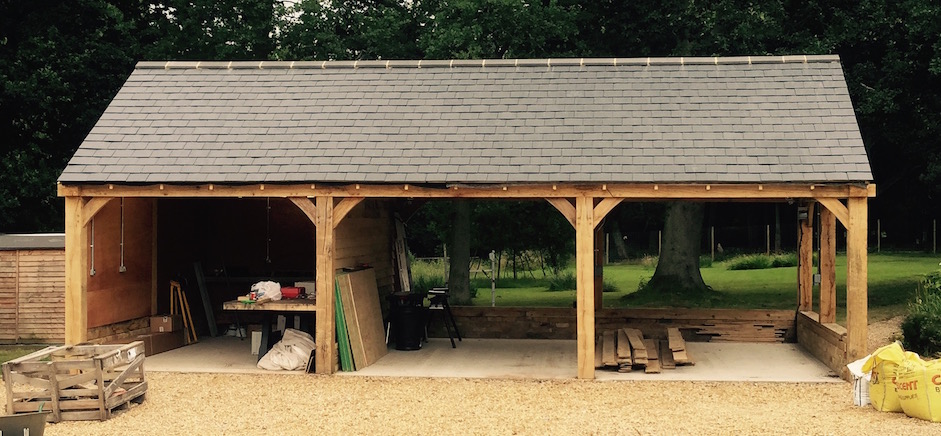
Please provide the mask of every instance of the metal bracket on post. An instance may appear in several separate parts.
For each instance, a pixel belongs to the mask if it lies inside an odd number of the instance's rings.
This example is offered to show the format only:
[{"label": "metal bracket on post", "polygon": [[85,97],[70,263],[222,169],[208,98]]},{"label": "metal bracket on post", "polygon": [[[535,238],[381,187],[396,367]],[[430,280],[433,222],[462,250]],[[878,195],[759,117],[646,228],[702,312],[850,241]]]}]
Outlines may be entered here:
[{"label": "metal bracket on post", "polygon": [[95,221],[92,217],[90,228],[90,242],[89,246],[90,250],[90,268],[89,275],[93,277],[96,273],[94,265],[94,257],[95,251],[94,247],[95,233]]}]

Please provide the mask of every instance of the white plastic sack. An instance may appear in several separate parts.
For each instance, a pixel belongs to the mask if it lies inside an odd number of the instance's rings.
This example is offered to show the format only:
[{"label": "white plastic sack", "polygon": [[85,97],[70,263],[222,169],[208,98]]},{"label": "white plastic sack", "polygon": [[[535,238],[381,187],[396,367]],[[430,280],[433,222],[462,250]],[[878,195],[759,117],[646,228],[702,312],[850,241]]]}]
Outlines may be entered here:
[{"label": "white plastic sack", "polygon": [[278,282],[268,281],[264,281],[253,284],[250,290],[256,293],[256,299],[267,298],[273,301],[280,300],[282,296],[281,291],[281,287]]},{"label": "white plastic sack", "polygon": [[285,330],[281,341],[275,344],[257,363],[257,367],[261,369],[272,370],[296,370],[305,368],[309,359],[311,353],[315,347],[315,343],[311,335],[305,332],[289,328]]},{"label": "white plastic sack", "polygon": [[868,406],[871,402],[869,392],[870,374],[863,371],[863,365],[870,359],[871,355],[847,364],[847,368],[853,376],[854,380],[853,399],[854,406]]}]

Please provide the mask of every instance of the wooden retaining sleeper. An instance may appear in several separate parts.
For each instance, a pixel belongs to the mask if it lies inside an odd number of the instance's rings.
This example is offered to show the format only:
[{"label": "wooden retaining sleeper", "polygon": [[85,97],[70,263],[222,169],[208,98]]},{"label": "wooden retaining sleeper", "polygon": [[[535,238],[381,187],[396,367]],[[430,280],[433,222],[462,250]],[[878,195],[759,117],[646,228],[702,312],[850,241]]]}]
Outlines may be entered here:
[{"label": "wooden retaining sleeper", "polygon": [[125,345],[86,345],[49,347],[3,364],[3,376],[5,383],[7,398],[6,410],[8,414],[35,412],[41,409],[51,411],[50,420],[56,422],[67,420],[106,420],[110,418],[113,410],[133,400],[142,401],[145,397],[147,389],[143,366],[145,356],[143,342],[136,341]]}]

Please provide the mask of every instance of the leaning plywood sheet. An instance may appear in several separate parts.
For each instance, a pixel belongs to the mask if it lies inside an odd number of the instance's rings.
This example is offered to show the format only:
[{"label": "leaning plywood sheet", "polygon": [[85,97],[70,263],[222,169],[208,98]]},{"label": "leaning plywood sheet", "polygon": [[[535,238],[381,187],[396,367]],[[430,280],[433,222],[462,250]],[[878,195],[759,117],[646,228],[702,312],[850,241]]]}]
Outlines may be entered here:
[{"label": "leaning plywood sheet", "polygon": [[337,279],[341,292],[341,298],[349,334],[355,369],[360,369],[369,366],[387,353],[386,345],[375,272],[372,268],[369,268],[338,275]]}]

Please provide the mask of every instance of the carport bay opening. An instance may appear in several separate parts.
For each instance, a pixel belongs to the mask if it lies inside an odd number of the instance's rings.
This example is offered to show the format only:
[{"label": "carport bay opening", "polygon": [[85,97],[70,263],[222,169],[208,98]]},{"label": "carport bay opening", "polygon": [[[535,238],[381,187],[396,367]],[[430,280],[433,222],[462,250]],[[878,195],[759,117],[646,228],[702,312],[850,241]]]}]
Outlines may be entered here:
[{"label": "carport bay opening", "polygon": [[[198,197],[140,197],[134,201],[150,203],[149,214],[138,214],[139,226],[155,225],[153,253],[157,253],[152,312],[160,313],[165,309],[164,284],[179,271],[191,271],[194,262],[201,262],[206,270],[219,272],[224,265],[230,277],[256,278],[270,275],[311,277],[316,274],[316,228],[296,202],[313,202],[306,198],[260,197],[276,188],[255,186],[255,195],[240,198]],[[403,198],[376,197],[358,202],[335,228],[334,265],[338,268],[367,264],[376,267],[380,291],[387,294],[395,289],[395,272],[390,254],[393,237],[393,215],[405,202]],[[578,309],[496,308],[455,307],[458,321],[471,337],[512,337],[511,330],[521,337],[572,338],[578,336]],[[596,291],[594,277],[587,288],[592,295],[592,306],[597,310],[593,324],[599,329],[620,324],[662,325],[665,319],[682,328],[695,329],[706,323],[716,324],[727,318],[737,323],[752,317],[756,324],[768,325],[770,319],[776,319],[775,340],[783,341],[794,337],[798,326],[786,320],[793,319],[793,312],[755,311],[715,311],[704,313],[700,310],[676,310],[668,314],[653,311],[600,309],[601,293]],[[234,283],[217,280],[210,287],[214,306],[245,292]],[[123,312],[121,304],[111,304],[111,313],[122,314],[132,319],[113,318],[114,327],[103,331],[121,335],[120,323],[133,322],[134,312]],[[408,189],[410,197],[420,193],[454,193],[455,189],[413,186]],[[705,187],[658,186],[657,191],[665,194],[675,188],[681,192],[696,189],[706,192]],[[571,212],[564,203],[576,208],[570,199],[554,197],[552,203],[559,210]],[[113,339],[100,334],[101,328],[90,328],[87,340]],[[201,189],[205,193],[223,191],[218,187],[197,187],[185,187],[183,192]],[[482,189],[489,194],[506,195],[510,190],[498,187]],[[847,188],[834,190],[819,185],[813,190],[819,193],[847,192]],[[833,364],[822,358],[831,367],[846,357],[827,355]],[[128,258],[128,265],[147,265],[146,260]],[[835,341],[838,345],[845,341],[845,329]],[[166,192],[167,188],[151,187],[154,193]],[[602,202],[598,199],[593,202],[592,214]],[[722,187],[710,187],[709,192],[722,192]],[[595,236],[592,231],[590,251],[594,250]],[[107,250],[107,244],[99,243],[96,250]],[[363,191],[361,185],[350,187],[354,191]],[[202,314],[197,305],[193,313]],[[98,220],[108,220],[105,213]],[[557,185],[549,188],[558,193]],[[480,198],[496,198],[491,195],[485,195]],[[563,195],[574,191],[563,190]],[[825,326],[816,322],[818,329]]]}]

